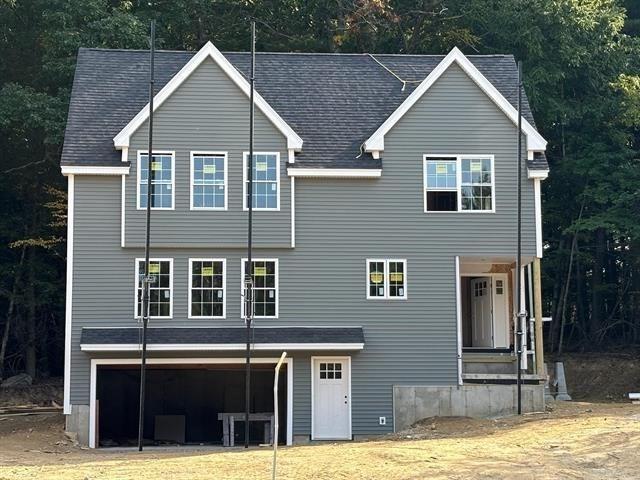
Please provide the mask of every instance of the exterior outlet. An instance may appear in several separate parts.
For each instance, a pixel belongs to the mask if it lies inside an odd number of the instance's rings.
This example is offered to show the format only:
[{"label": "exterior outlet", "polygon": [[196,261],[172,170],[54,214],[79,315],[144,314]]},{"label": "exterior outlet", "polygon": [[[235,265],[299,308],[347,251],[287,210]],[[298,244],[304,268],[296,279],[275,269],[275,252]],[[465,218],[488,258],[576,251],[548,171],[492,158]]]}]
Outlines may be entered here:
[{"label": "exterior outlet", "polygon": [[386,425],[386,417],[382,416],[380,417],[379,418],[379,425]]}]

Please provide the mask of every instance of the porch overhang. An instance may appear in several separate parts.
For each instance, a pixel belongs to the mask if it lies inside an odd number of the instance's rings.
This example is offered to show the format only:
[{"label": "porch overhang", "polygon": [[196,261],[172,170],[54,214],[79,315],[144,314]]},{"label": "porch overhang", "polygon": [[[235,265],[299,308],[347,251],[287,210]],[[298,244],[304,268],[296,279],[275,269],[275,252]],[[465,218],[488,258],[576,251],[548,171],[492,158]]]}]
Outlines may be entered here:
[{"label": "porch overhang", "polygon": [[[253,331],[252,351],[355,351],[364,349],[364,335],[362,327],[255,327]],[[147,351],[245,351],[246,329],[242,327],[152,327],[147,330]],[[83,352],[129,352],[141,350],[139,328],[85,328],[82,331],[80,347]]]}]

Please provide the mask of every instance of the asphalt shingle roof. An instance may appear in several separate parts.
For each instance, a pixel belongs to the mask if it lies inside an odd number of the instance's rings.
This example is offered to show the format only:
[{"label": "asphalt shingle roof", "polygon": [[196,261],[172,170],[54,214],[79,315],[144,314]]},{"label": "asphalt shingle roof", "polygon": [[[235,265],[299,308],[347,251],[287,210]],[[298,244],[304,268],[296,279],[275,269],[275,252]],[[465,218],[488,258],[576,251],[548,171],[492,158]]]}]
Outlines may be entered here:
[{"label": "asphalt shingle roof", "polygon": [[[364,343],[364,336],[362,327],[262,327],[253,329],[253,344],[327,344]],[[149,328],[147,332],[148,344],[243,344],[246,340],[246,329],[242,327],[228,327],[224,328]],[[122,344],[138,344],[140,340],[140,328],[82,328],[81,345],[100,344],[115,345]]]},{"label": "asphalt shingle roof", "polygon": [[[375,55],[375,58],[405,80],[414,81],[402,89],[402,83],[367,54],[258,53],[256,57],[256,89],[304,141],[302,152],[297,153],[295,167],[379,168],[382,162],[360,152],[360,146],[405,99],[445,56],[427,55]],[[139,50],[81,49],[78,55],[61,163],[65,165],[122,165],[120,154],[113,146],[113,137],[146,105],[148,98],[148,52]],[[513,106],[517,105],[517,69],[513,56],[509,55],[468,56],[468,58]],[[156,87],[158,92],[196,52],[158,51],[156,57]],[[248,75],[250,58],[249,53],[224,53],[228,60],[244,75]],[[523,95],[523,115],[534,126],[534,121],[526,96]],[[529,167],[534,169],[547,168],[546,159],[530,162]]]}]

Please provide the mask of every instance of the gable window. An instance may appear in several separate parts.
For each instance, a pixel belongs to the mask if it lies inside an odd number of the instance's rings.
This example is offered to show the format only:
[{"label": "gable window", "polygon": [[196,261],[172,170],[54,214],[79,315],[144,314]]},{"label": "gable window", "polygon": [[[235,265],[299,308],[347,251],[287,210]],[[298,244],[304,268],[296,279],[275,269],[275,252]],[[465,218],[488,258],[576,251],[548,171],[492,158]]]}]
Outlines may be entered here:
[{"label": "gable window", "polygon": [[225,259],[190,259],[189,263],[190,267],[189,288],[189,318],[225,318]]},{"label": "gable window", "polygon": [[407,287],[406,260],[402,259],[369,259],[367,262],[367,299],[407,299]]},{"label": "gable window", "polygon": [[[250,270],[247,260],[242,259],[243,273],[242,278],[251,271],[254,284],[254,317],[272,317],[274,318],[278,316],[278,263],[277,259],[257,259],[252,261],[252,267]],[[244,302],[242,302],[242,315],[244,318]]]},{"label": "gable window", "polygon": [[[280,206],[279,188],[280,186],[280,176],[279,153],[254,153],[253,168],[253,192],[253,209],[260,210],[279,210]],[[244,155],[243,194],[243,206],[244,210],[248,210],[248,200],[249,156],[246,152]]]},{"label": "gable window", "polygon": [[[151,189],[151,208],[156,209],[174,209],[174,158],[175,154],[171,152],[154,152],[151,165],[152,174]],[[148,156],[147,152],[138,152],[138,193],[138,199],[137,203],[138,209],[145,209],[147,205],[148,171]]]},{"label": "gable window", "polygon": [[[172,318],[172,290],[173,286],[172,269],[173,259],[150,259],[149,274],[152,278],[149,290],[149,316],[152,318]],[[136,259],[136,318],[142,317],[142,305],[143,279],[145,275],[145,259]]]},{"label": "gable window", "polygon": [[227,208],[227,189],[226,185],[227,177],[227,153],[199,153],[191,152],[191,209],[213,210],[218,209],[223,210]]},{"label": "gable window", "polygon": [[475,211],[494,212],[494,189],[493,156],[469,156],[465,155],[453,156],[438,156],[424,155],[424,206],[425,212],[457,211],[470,212]]}]

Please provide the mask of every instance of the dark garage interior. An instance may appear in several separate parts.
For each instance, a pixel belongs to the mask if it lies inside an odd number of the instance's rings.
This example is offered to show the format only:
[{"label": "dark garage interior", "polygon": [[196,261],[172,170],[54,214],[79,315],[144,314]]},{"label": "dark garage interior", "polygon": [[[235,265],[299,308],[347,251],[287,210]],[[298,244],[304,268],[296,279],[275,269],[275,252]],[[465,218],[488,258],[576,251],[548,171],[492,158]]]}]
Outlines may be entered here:
[{"label": "dark garage interior", "polygon": [[[147,445],[204,444],[223,445],[222,421],[218,419],[218,413],[243,413],[245,407],[244,364],[160,365],[150,364],[147,368],[147,381],[144,426],[144,438]],[[97,372],[96,399],[97,418],[96,427],[96,444],[102,447],[115,446],[132,446],[137,444],[140,365],[118,365],[114,366],[99,366]],[[270,413],[274,411],[273,400],[274,364],[252,364],[251,387],[251,413]],[[279,385],[279,443],[286,443],[287,368],[284,364],[280,370]],[[250,442],[254,444],[265,443],[265,422],[251,421],[250,426]],[[235,446],[244,443],[244,421],[235,421]]]}]

